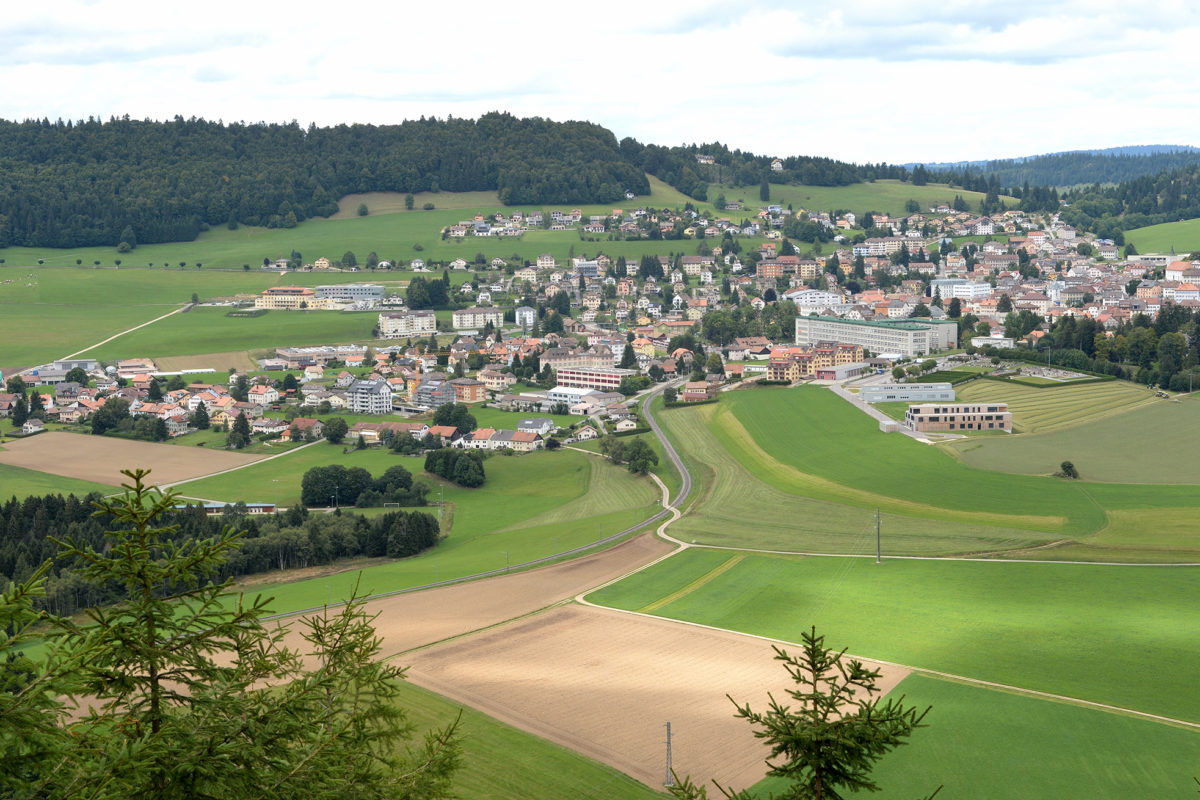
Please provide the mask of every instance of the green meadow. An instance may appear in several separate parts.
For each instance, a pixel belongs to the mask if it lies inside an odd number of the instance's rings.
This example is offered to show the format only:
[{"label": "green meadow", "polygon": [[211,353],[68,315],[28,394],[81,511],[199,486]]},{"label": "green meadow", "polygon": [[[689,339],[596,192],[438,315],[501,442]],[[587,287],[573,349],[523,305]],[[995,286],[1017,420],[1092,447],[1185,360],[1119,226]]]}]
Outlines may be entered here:
[{"label": "green meadow", "polygon": [[[1030,798],[1057,798],[1061,800],[1089,800],[1100,798],[1180,797],[1195,792],[1191,765],[1200,762],[1200,733],[1140,719],[911,674],[895,691],[907,695],[907,702],[922,708],[931,706],[926,727],[915,732],[905,746],[885,756],[871,773],[885,797],[908,798],[923,797],[942,785],[940,796],[960,800],[1026,800]],[[779,780],[767,779],[753,787],[759,797],[786,788]]]},{"label": "green meadow", "polygon": [[[1019,434],[1054,430],[1106,418],[1116,414],[1143,408],[1150,408],[1162,403],[1149,388],[1125,381],[1079,384],[1048,383],[1043,386],[1029,386],[1002,381],[978,379],[956,387],[958,402],[1007,402],[1013,415],[1014,430]],[[1033,375],[1021,379],[1032,380]]]},{"label": "green meadow", "polygon": [[813,624],[832,643],[847,646],[856,655],[1082,699],[1190,721],[1200,721],[1200,691],[1196,691],[1193,666],[1200,657],[1200,643],[1195,635],[1194,608],[1200,600],[1200,567],[1144,567],[978,561],[875,559],[749,555],[704,581],[736,555],[726,551],[691,549],[588,597],[595,603],[639,611],[670,595],[673,600],[652,610],[657,615],[795,642]]},{"label": "green meadow", "polygon": [[[1186,395],[1173,402],[1154,398],[1146,391],[1151,400],[1136,409],[1068,427],[1045,432],[947,443],[943,445],[970,466],[1010,473],[1049,474],[1058,471],[1062,461],[1072,461],[1085,481],[1130,482],[1162,484],[1198,484],[1200,478],[1200,400]],[[1130,446],[1130,441],[1155,442],[1154,447]],[[1067,414],[1079,407],[1073,405],[1063,409]]]},{"label": "green meadow", "polygon": [[1134,244],[1139,253],[1168,252],[1173,249],[1182,256],[1200,250],[1200,219],[1191,219],[1166,223],[1129,230],[1125,232],[1126,243]]},{"label": "green meadow", "polygon": [[[373,449],[343,453],[341,447],[321,444],[231,473],[182,484],[178,490],[185,496],[228,502],[274,502],[276,489],[281,507],[299,502],[301,476],[310,467],[334,463],[363,467],[375,475],[398,463],[435,487],[429,498],[432,504],[444,499],[444,506],[433,505],[419,509],[441,517],[448,537],[435,548],[414,558],[388,562],[363,569],[362,591],[370,593],[402,589],[504,568],[583,546],[636,524],[657,512],[660,493],[650,479],[635,476],[596,457],[568,450],[551,453],[538,452],[521,456],[494,456],[486,461],[487,483],[478,489],[464,489],[422,472],[423,459],[404,457]],[[257,587],[253,591],[273,596],[272,610],[282,613],[345,597],[357,579],[357,571],[325,577]]]},{"label": "green meadow", "polygon": [[497,800],[519,797],[529,800],[559,800],[564,797],[585,800],[648,800],[664,796],[612,768],[602,765],[572,751],[517,729],[410,684],[402,684],[397,703],[406,710],[419,732],[446,726],[462,709],[463,762],[453,781],[453,789],[457,797]]},{"label": "green meadow", "polygon": [[[941,184],[918,186],[896,180],[879,180],[872,182],[833,187],[797,185],[770,185],[770,199],[766,202],[759,200],[759,185],[745,186],[709,185],[708,196],[714,202],[718,194],[724,194],[727,202],[740,201],[746,206],[746,214],[768,204],[791,205],[796,214],[803,210],[815,213],[848,209],[860,217],[867,212],[883,213],[893,216],[907,216],[906,203],[911,199],[920,203],[920,213],[928,214],[930,208],[942,203],[950,205],[956,195],[961,195],[976,211],[986,195]],[[1001,197],[1005,203],[1012,206],[1018,202],[1015,198]],[[743,212],[723,212],[734,219]]]},{"label": "green meadow", "polygon": [[60,494],[64,495],[73,494],[80,497],[94,491],[103,494],[110,494],[118,489],[114,486],[60,476],[6,464],[0,464],[0,503],[14,497],[19,499],[33,495]]}]

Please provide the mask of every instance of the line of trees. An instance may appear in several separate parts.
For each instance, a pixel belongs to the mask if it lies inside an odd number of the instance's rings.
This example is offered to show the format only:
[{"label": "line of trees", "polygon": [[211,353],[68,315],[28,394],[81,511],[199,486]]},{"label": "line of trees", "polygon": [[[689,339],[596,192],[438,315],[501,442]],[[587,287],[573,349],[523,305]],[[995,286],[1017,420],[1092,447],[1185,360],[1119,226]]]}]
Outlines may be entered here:
[{"label": "line of trees", "polygon": [[369,471],[361,467],[346,467],[339,464],[310,468],[301,479],[301,502],[306,506],[340,506],[377,507],[387,503],[397,503],[407,506],[426,506],[426,496],[431,488],[424,481],[414,481],[410,472],[400,464],[390,467],[378,478],[373,478]]},{"label": "line of trees", "polygon": [[[301,505],[272,516],[249,515],[243,503],[227,507],[223,515],[209,515],[197,504],[166,511],[163,521],[175,528],[164,540],[173,545],[216,537],[225,525],[246,530],[239,548],[231,552],[214,576],[215,580],[276,570],[307,567],[356,556],[403,557],[435,545],[439,534],[437,518],[424,512],[397,511],[369,520],[356,514],[310,515]],[[119,596],[118,587],[92,584],[82,573],[86,565],[70,558],[56,558],[58,547],[54,540],[68,538],[101,550],[106,545],[105,531],[115,523],[108,515],[93,516],[93,504],[102,498],[94,493],[83,497],[55,494],[10,499],[0,507],[0,585],[5,581],[21,582],[29,578],[41,563],[54,560],[46,575],[45,593],[37,606],[66,616],[88,606],[114,602]],[[408,491],[408,505],[422,505],[427,487],[419,482],[414,489],[409,474],[389,471],[380,479],[385,497],[396,487],[395,497]]]},{"label": "line of trees", "polygon": [[485,483],[486,478],[483,462],[483,456],[479,451],[454,448],[444,448],[427,453],[424,467],[427,472],[467,488],[477,488]]}]

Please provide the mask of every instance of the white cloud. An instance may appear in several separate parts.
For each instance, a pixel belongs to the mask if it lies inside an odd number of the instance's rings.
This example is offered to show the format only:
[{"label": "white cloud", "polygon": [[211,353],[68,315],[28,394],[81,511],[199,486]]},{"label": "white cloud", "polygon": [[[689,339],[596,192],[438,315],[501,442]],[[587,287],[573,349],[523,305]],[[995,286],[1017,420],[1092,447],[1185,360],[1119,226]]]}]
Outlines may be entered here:
[{"label": "white cloud", "polygon": [[0,24],[0,117],[204,117],[224,120],[392,123],[423,116],[474,116],[495,109],[559,119],[587,119],[643,141],[667,144],[720,140],[732,147],[772,154],[813,154],[858,161],[959,160],[1131,143],[1193,143],[1197,108],[1191,81],[1200,64],[1196,46],[1200,11],[1181,1],[1136,5],[1103,0],[889,2],[861,0],[819,5],[770,0],[734,3],[705,0],[684,7],[623,1],[601,5],[507,6],[469,0],[450,5],[365,2],[287,8],[225,0],[187,9],[158,3],[63,0],[51,5],[14,7]]}]

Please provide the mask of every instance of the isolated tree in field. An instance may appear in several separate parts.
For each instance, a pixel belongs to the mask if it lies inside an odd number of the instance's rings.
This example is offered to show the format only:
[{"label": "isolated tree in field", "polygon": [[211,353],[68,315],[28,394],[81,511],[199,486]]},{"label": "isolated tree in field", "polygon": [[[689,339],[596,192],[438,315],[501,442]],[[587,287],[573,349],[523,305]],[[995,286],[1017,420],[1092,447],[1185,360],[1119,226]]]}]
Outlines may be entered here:
[{"label": "isolated tree in field", "polygon": [[760,200],[765,202],[770,200],[770,187],[768,181],[764,179],[760,184],[759,195]]},{"label": "isolated tree in field", "polygon": [[635,438],[625,449],[625,458],[629,472],[636,474],[644,474],[650,471],[651,467],[659,463],[658,454],[641,438]]},{"label": "isolated tree in field", "polygon": [[[795,687],[785,691],[793,703],[781,702],[771,695],[767,711],[759,712],[733,701],[737,715],[755,726],[754,735],[769,744],[768,776],[787,779],[791,783],[779,800],[844,800],[847,792],[878,791],[880,787],[870,777],[877,760],[904,743],[916,728],[925,727],[923,721],[929,710],[904,705],[905,698],[877,698],[880,670],[868,670],[860,661],[845,658],[845,650],[835,651],[824,648],[824,638],[811,629],[801,635],[801,653],[796,657],[775,646],[775,659],[783,664]],[[696,786],[688,777],[669,790],[672,796],[684,800],[701,800],[708,797],[703,787]],[[728,798],[751,800],[747,791],[731,792],[718,785]]]},{"label": "isolated tree in field", "polygon": [[369,212],[368,206],[364,203],[360,203],[356,210],[357,216],[367,216]]},{"label": "isolated tree in field", "polygon": [[[168,800],[176,798],[443,798],[460,757],[456,722],[417,743],[397,696],[404,669],[380,661],[380,642],[361,600],[352,600],[342,610],[303,617],[298,626],[308,658],[282,644],[285,630],[265,621],[267,599],[225,601],[231,584],[210,580],[245,536],[227,527],[212,539],[179,541],[176,526],[158,527],[179,500],[174,492],[161,493],[145,484],[146,471],[125,471],[130,480],[123,495],[97,503],[98,514],[113,524],[102,546],[60,539],[61,557],[80,564],[83,582],[93,587],[113,587],[124,596],[117,605],[89,609],[86,624],[55,619],[39,634],[53,645],[36,661],[18,655],[7,636],[0,644],[0,671],[5,687],[19,691],[0,707],[0,729],[7,754],[20,753],[22,757],[0,759],[0,795],[16,797]],[[29,601],[44,581],[44,570],[30,583],[0,595],[0,615],[8,630],[25,631],[38,616]],[[81,718],[66,715],[57,697],[87,697]]]},{"label": "isolated tree in field", "polygon": [[408,193],[405,197],[405,206],[406,210],[413,210],[415,202],[415,198],[412,193]]},{"label": "isolated tree in field", "polygon": [[1071,479],[1077,479],[1079,476],[1077,469],[1072,461],[1063,461],[1060,466],[1060,474],[1064,477]]},{"label": "isolated tree in field", "polygon": [[348,424],[343,418],[335,417],[325,422],[323,429],[323,435],[326,440],[333,444],[340,444],[348,433]]}]

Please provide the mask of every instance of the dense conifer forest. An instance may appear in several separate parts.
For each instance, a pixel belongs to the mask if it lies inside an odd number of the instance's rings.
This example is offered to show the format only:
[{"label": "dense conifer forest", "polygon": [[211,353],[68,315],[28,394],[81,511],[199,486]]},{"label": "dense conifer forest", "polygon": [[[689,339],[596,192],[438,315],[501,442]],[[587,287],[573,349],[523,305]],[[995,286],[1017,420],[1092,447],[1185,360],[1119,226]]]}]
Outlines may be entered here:
[{"label": "dense conifer forest", "polygon": [[[240,545],[212,578],[218,582],[229,577],[329,563],[337,559],[358,556],[399,558],[414,555],[436,544],[440,530],[436,517],[424,512],[394,511],[371,519],[352,513],[310,514],[301,505],[268,517],[246,515],[244,507],[230,506],[223,515],[208,516],[200,506],[192,505],[168,515],[164,523],[180,527],[167,538],[175,543],[214,538],[225,525],[247,532]],[[57,558],[61,546],[53,540],[83,542],[102,552],[106,546],[105,531],[113,528],[114,520],[104,515],[95,516],[92,503],[101,499],[95,494],[80,498],[72,494],[12,498],[0,506],[0,584],[25,581],[42,562]],[[99,587],[80,576],[80,565],[69,559],[57,559],[51,569],[40,605],[55,614],[71,614],[85,607],[113,602],[120,598],[121,586]]]}]

